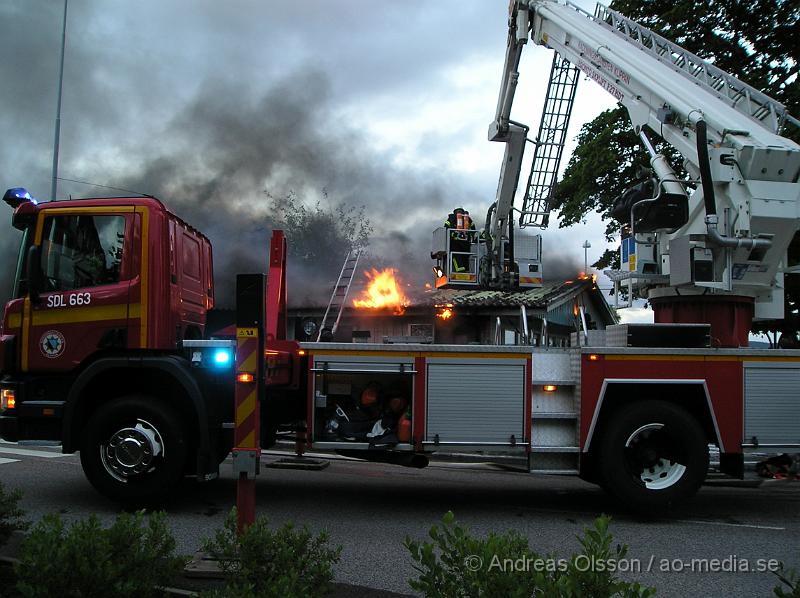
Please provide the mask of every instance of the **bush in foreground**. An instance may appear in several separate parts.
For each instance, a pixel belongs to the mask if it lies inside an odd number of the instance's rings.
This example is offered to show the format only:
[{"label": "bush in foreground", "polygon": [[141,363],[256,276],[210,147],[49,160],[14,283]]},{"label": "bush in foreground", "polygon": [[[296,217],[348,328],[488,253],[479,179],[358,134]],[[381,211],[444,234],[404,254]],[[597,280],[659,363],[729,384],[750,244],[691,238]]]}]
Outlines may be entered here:
[{"label": "bush in foreground", "polygon": [[143,511],[135,514],[122,513],[109,528],[103,528],[95,515],[66,527],[57,514],[46,515],[32,530],[22,545],[19,557],[20,563],[14,568],[18,579],[17,590],[22,596],[33,598],[79,597],[84,598],[129,597],[144,598],[160,595],[159,586],[167,585],[183,566],[183,560],[174,556],[175,541],[167,529],[163,512],[152,514],[146,521]]},{"label": "bush in foreground", "polygon": [[531,550],[527,538],[515,531],[503,534],[491,533],[485,538],[478,538],[471,535],[468,529],[458,524],[450,511],[443,519],[441,527],[434,525],[429,532],[431,542],[418,542],[406,537],[404,544],[411,554],[419,578],[408,580],[411,588],[431,598],[467,598],[491,596],[506,596],[510,598],[528,598],[532,596],[567,598],[585,596],[596,598],[615,597],[646,597],[655,594],[655,589],[616,579],[612,564],[626,558],[627,546],[618,545],[612,549],[613,538],[608,530],[609,517],[601,517],[578,538],[583,550],[566,560],[551,554],[542,556]]},{"label": "bush in foreground", "polygon": [[24,512],[19,508],[18,504],[22,494],[20,490],[11,491],[7,491],[0,481],[0,545],[4,544],[7,540],[11,533],[17,530],[24,530],[28,528],[29,524],[23,520]]},{"label": "bush in foreground", "polygon": [[785,569],[782,563],[780,570],[774,574],[779,578],[781,583],[773,589],[773,594],[779,598],[800,598],[800,574],[796,571],[792,569]]},{"label": "bush in foreground", "polygon": [[339,561],[342,547],[328,548],[328,536],[324,531],[314,538],[307,528],[297,529],[290,523],[274,530],[269,528],[266,517],[259,517],[241,536],[237,536],[236,513],[235,507],[227,516],[222,530],[218,530],[213,539],[206,541],[203,549],[218,559],[226,576],[227,584],[225,589],[206,594],[206,596],[243,598],[279,597],[283,598],[324,596],[330,591],[333,578],[333,565]]}]

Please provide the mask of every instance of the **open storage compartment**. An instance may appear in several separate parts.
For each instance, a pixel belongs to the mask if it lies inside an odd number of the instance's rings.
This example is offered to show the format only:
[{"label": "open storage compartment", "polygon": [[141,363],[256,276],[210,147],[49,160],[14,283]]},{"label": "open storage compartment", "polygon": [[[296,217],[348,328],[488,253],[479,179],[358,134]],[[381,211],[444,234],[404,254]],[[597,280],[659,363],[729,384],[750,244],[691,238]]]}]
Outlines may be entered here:
[{"label": "open storage compartment", "polygon": [[413,419],[414,357],[316,355],[314,359],[312,396],[313,400],[313,446],[320,448],[377,450],[414,450],[411,441],[411,425]]}]

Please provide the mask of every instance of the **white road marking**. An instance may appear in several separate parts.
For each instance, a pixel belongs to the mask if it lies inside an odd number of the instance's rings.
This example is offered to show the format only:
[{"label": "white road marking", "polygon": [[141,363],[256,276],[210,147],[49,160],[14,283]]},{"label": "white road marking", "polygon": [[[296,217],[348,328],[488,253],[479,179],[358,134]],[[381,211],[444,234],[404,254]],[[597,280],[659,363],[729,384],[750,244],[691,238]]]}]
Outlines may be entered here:
[{"label": "white road marking", "polygon": [[66,457],[70,455],[43,450],[32,450],[12,447],[5,445],[0,447],[0,454],[10,454],[24,456],[28,456],[48,458]]},{"label": "white road marking", "polygon": [[694,520],[676,520],[683,523],[700,524],[718,526],[736,527],[767,530],[778,531],[785,531],[786,527],[764,526],[752,524],[737,524],[731,523],[710,521]]},{"label": "white road marking", "polygon": [[12,459],[0,458],[0,465],[10,463],[17,462],[20,460]]},{"label": "white road marking", "polygon": [[59,441],[58,443],[49,441],[28,441],[28,440],[17,442],[8,442],[0,440],[0,447],[31,449],[55,452],[61,453],[61,444]]}]

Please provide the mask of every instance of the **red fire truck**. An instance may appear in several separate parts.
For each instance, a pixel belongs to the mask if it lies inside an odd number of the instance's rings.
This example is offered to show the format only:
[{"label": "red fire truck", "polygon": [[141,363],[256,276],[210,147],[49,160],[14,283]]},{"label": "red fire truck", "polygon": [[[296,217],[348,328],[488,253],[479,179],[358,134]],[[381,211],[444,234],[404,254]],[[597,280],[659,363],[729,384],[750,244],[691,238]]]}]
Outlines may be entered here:
[{"label": "red fire truck", "polygon": [[[508,142],[497,203],[489,213],[487,231],[460,250],[470,276],[452,277],[450,235],[437,236],[437,286],[480,283],[493,288],[519,285],[521,264],[538,277],[538,244],[514,241],[509,224],[526,129],[508,118],[522,45],[529,39],[555,47],[627,106],[645,145],[652,149],[642,126],[659,131],[686,159],[693,186],[676,178],[664,156],[653,153],[652,198],[641,188],[619,210],[629,216],[629,277],[657,306],[659,325],[620,325],[603,331],[578,330],[571,348],[297,343],[286,339],[285,239],[278,231],[271,240],[269,274],[238,277],[236,337],[216,337],[207,325],[214,298],[209,240],[167,210],[161,202],[149,197],[58,201],[37,205],[23,189],[10,189],[3,198],[14,208],[13,225],[23,233],[12,299],[5,305],[0,342],[0,436],[7,440],[59,440],[65,453],[79,451],[86,476],[99,491],[116,500],[139,501],[166,493],[185,473],[204,481],[217,476],[219,463],[234,448],[234,471],[250,479],[257,472],[260,449],[272,446],[279,431],[309,430],[305,445],[399,465],[424,466],[430,452],[475,450],[525,456],[532,472],[571,473],[599,484],[627,504],[652,511],[693,495],[707,474],[710,444],[719,448],[721,471],[741,477],[744,451],[753,446],[775,451],[800,446],[800,351],[743,349],[752,317],[772,317],[782,309],[786,248],[798,226],[800,148],[775,131],[789,118],[780,105],[710,65],[681,71],[702,61],[663,40],[614,12],[594,18],[566,2],[513,1],[506,68],[492,139]],[[514,247],[528,247],[527,257],[515,259]],[[537,218],[545,212],[532,207],[523,211]]]},{"label": "red fire truck", "polygon": [[[583,345],[570,348],[299,343],[285,340],[285,243],[278,233],[272,243],[267,291],[259,288],[260,274],[237,292],[243,302],[249,289],[256,293],[254,313],[236,324],[246,331],[251,322],[264,321],[264,334],[255,334],[261,366],[254,365],[262,422],[259,447],[271,446],[277,429],[308,422],[308,446],[400,465],[424,466],[430,452],[491,451],[528,457],[531,472],[572,473],[601,484],[627,503],[651,509],[691,495],[701,485],[708,467],[709,444],[719,447],[722,471],[741,476],[745,447],[782,448],[800,445],[797,427],[800,405],[796,391],[800,378],[800,351],[686,348],[687,344],[707,345],[708,326],[650,327],[623,326],[608,328],[601,343],[597,330],[578,336]],[[205,317],[212,304],[211,251],[208,241],[153,198],[74,200],[36,204],[13,191],[5,197],[15,205],[13,224],[24,231],[13,297],[4,308],[0,358],[2,364],[0,434],[5,440],[59,440],[65,453],[79,450],[86,475],[99,491],[119,501],[139,501],[166,493],[185,473],[211,480],[233,445],[232,429],[243,417],[234,406],[234,340],[207,338]],[[364,433],[382,420],[392,398],[400,398],[411,423],[411,436],[385,442],[386,435]],[[359,402],[368,388],[374,388],[385,409],[371,414]],[[676,347],[631,347],[669,338]],[[361,430],[347,429],[349,423],[361,423]]]}]

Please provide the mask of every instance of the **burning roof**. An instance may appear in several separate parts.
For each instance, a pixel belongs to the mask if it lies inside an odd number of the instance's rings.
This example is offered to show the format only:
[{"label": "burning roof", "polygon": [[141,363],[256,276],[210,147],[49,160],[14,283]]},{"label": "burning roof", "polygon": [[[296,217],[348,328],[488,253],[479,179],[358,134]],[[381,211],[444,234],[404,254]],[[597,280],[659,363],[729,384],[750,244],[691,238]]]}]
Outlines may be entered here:
[{"label": "burning roof", "polygon": [[593,287],[592,279],[587,277],[576,281],[557,281],[545,282],[541,288],[527,290],[513,291],[485,290],[455,290],[447,289],[428,292],[412,302],[413,306],[437,306],[448,304],[454,307],[467,306],[502,307],[518,307],[522,305],[531,308],[539,308],[544,309],[568,300],[578,293]]},{"label": "burning roof", "polygon": [[[592,293],[596,298],[592,300],[605,315],[604,319],[611,323],[617,322],[617,317],[596,287],[594,277],[582,275],[573,280],[561,281],[547,281],[539,288],[520,291],[432,289],[425,287],[413,290],[404,282],[395,269],[373,270],[358,275],[359,282],[366,278],[365,284],[354,284],[347,302],[348,309],[363,315],[409,315],[422,312],[435,314],[438,319],[445,321],[465,312],[466,307],[471,312],[496,309],[517,309],[521,306],[541,312],[549,312],[566,304],[571,306],[576,297],[583,293]],[[303,307],[294,307],[293,311],[324,311],[324,306],[307,305]]]}]

